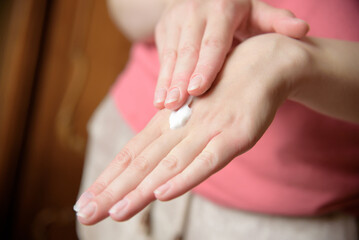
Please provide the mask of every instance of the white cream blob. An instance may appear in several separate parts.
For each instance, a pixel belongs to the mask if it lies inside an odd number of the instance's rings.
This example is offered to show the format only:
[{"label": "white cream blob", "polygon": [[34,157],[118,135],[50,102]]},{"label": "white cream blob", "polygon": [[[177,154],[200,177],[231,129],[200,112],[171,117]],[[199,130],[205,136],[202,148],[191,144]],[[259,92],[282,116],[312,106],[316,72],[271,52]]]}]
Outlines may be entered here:
[{"label": "white cream blob", "polygon": [[186,102],[181,108],[176,111],[173,111],[170,116],[169,120],[170,128],[172,129],[176,129],[181,127],[185,125],[189,119],[191,115],[192,111],[190,107],[189,106],[191,103],[193,99],[193,96],[189,96],[189,97]]}]

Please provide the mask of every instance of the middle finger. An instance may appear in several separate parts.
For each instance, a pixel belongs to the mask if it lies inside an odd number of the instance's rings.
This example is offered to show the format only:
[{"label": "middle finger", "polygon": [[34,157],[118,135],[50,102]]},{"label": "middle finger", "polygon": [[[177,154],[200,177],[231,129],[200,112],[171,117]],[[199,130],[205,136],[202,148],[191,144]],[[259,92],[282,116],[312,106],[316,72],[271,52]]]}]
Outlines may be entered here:
[{"label": "middle finger", "polygon": [[173,110],[178,108],[183,105],[187,98],[188,97],[187,88],[190,76],[191,76],[198,60],[199,50],[203,34],[205,27],[205,20],[199,17],[193,17],[182,29],[182,30],[177,52],[178,54],[175,66],[171,83],[165,103],[165,107]]}]

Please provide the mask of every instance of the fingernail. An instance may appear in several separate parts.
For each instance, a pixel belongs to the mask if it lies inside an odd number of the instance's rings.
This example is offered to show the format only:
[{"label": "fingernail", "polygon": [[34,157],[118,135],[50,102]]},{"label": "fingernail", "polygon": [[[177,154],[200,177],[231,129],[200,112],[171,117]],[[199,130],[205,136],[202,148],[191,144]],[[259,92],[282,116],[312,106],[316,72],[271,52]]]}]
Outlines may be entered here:
[{"label": "fingernail", "polygon": [[299,18],[293,18],[292,21],[300,23],[305,23],[307,22]]},{"label": "fingernail", "polygon": [[161,103],[165,101],[166,93],[166,89],[164,88],[160,88],[162,89],[157,90],[155,94],[154,103]]},{"label": "fingernail", "polygon": [[180,97],[180,93],[178,88],[175,88],[171,90],[168,95],[166,99],[166,103],[170,103],[178,101],[179,97]]},{"label": "fingernail", "polygon": [[170,186],[170,184],[169,183],[165,183],[165,184],[161,186],[154,191],[154,194],[157,196],[155,197],[160,196],[164,194],[169,190]]},{"label": "fingernail", "polygon": [[286,18],[281,21],[289,23],[294,24],[292,23],[297,24],[302,24],[307,22],[303,20],[298,18]]},{"label": "fingernail", "polygon": [[94,195],[92,193],[88,192],[84,192],[80,197],[79,199],[73,207],[73,210],[77,212],[88,203],[89,203],[92,198],[94,198]]},{"label": "fingernail", "polygon": [[123,199],[114,205],[109,211],[109,213],[110,215],[115,217],[118,218],[124,214],[126,212],[122,211],[126,208],[127,204],[128,206],[129,200],[125,198]]},{"label": "fingernail", "polygon": [[192,79],[191,80],[189,85],[187,91],[192,91],[198,89],[200,86],[202,81],[202,77],[198,76],[197,76]]},{"label": "fingernail", "polygon": [[88,218],[92,216],[95,212],[97,207],[97,204],[95,202],[91,202],[87,204],[87,205],[80,209],[80,210],[77,214],[77,216],[84,218]]}]

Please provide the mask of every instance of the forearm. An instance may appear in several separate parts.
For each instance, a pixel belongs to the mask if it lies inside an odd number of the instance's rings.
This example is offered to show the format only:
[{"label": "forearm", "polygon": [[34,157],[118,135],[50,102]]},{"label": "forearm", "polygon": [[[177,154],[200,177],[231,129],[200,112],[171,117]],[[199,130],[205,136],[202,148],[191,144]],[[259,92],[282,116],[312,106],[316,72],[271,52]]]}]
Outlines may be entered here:
[{"label": "forearm", "polygon": [[304,43],[309,55],[309,70],[303,77],[296,80],[289,97],[290,99],[305,105],[317,111],[330,116],[355,123],[359,123],[359,43],[336,40],[314,38],[310,38],[308,42]]},{"label": "forearm", "polygon": [[156,24],[160,17],[162,12],[166,6],[166,3],[170,0],[107,0],[109,12],[111,17],[116,24],[129,39],[134,41],[139,40],[152,40],[154,31]]}]

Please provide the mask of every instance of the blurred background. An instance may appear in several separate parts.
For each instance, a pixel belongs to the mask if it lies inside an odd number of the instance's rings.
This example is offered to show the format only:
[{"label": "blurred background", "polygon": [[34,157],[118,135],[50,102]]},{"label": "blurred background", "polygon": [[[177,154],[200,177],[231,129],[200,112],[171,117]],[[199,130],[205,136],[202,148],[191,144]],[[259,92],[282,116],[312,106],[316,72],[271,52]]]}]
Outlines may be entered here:
[{"label": "blurred background", "polygon": [[116,28],[109,18],[105,0],[0,0],[0,207],[0,239],[77,239],[75,231],[75,216],[72,207],[76,200],[80,182],[87,138],[86,125],[93,111],[108,91],[114,81],[125,65],[130,44]]}]

